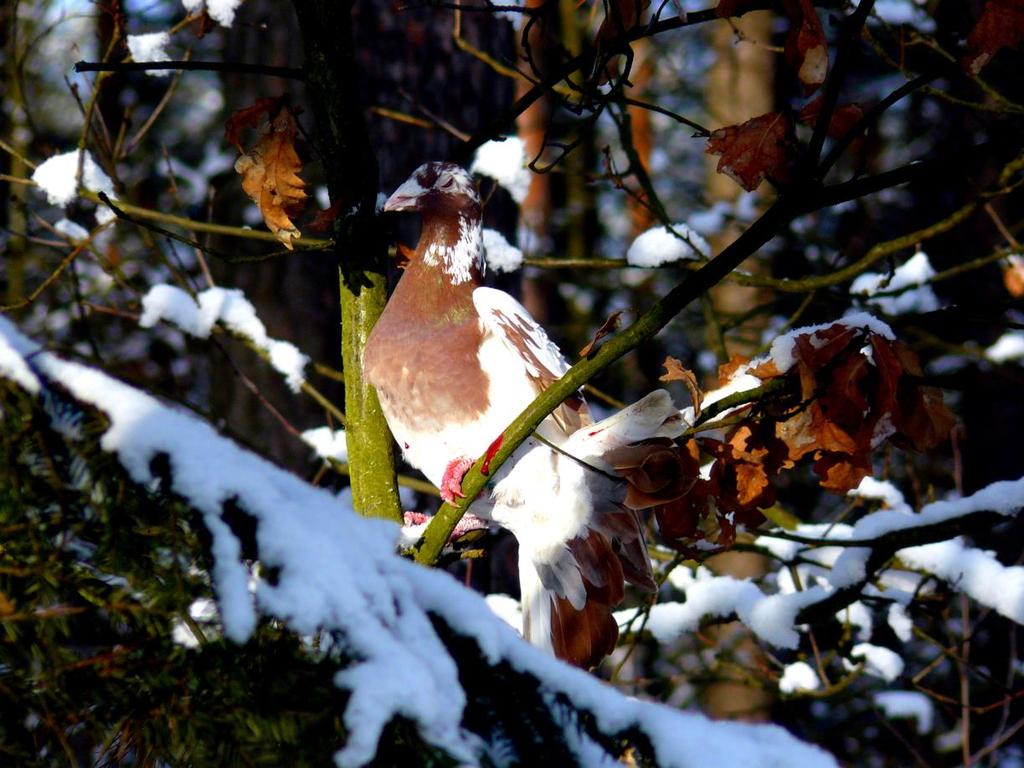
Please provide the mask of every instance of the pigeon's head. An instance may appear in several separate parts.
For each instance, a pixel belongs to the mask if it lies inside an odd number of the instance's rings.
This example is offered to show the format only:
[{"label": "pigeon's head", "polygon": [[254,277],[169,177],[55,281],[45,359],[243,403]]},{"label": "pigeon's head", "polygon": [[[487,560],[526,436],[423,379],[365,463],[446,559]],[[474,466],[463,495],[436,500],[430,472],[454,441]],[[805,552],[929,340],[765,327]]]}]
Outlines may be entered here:
[{"label": "pigeon's head", "polygon": [[479,196],[472,178],[468,172],[458,165],[448,162],[428,162],[420,166],[388,199],[384,205],[384,211],[415,211],[422,212],[447,209],[463,213],[468,209],[479,209]]}]

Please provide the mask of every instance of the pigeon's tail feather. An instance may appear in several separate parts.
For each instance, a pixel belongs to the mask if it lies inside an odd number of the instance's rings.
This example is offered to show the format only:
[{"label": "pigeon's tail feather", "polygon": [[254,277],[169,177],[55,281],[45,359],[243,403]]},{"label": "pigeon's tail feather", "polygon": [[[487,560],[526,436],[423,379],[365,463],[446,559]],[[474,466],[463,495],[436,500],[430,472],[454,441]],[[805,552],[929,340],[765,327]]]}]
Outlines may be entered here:
[{"label": "pigeon's tail feather", "polygon": [[[613,616],[613,609],[623,598],[624,571],[619,552],[608,537],[599,531],[588,529],[585,533],[569,542],[556,563],[546,562],[538,563],[521,551],[520,566],[524,629],[524,636],[532,643],[575,665],[585,668],[593,667],[614,650],[618,637],[618,628]],[[582,583],[582,591],[564,589],[564,582],[556,579],[556,573],[567,568],[571,569]]]}]

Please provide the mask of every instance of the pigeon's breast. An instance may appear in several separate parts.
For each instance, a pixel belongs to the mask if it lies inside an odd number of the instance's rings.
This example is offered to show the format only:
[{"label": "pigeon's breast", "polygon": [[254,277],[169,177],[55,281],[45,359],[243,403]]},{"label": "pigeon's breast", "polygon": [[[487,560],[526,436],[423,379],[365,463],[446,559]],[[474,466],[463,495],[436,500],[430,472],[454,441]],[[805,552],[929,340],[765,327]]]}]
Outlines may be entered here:
[{"label": "pigeon's breast", "polygon": [[475,455],[483,451],[496,434],[487,439],[482,425],[490,408],[490,379],[481,367],[478,354],[483,335],[478,321],[443,327],[425,324],[404,324],[399,328],[376,327],[364,351],[364,376],[376,389],[386,419],[396,440],[410,463],[422,471],[432,482],[439,483],[448,462],[463,455]]}]

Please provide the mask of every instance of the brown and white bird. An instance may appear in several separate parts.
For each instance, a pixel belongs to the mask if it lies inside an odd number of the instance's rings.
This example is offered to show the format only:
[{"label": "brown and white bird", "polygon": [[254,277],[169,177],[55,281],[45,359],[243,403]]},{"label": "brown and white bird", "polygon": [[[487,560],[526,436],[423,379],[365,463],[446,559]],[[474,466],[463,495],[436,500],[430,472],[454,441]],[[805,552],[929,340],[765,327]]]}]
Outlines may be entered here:
[{"label": "brown and white bird", "polygon": [[[394,292],[364,347],[364,369],[367,380],[376,388],[386,419],[407,460],[439,487],[446,501],[461,497],[461,477],[527,405],[570,366],[521,303],[502,291],[480,286],[484,270],[480,201],[472,177],[452,163],[433,162],[422,165],[385,203],[384,211],[416,211],[423,217],[419,241]],[[530,438],[492,479],[490,498],[476,500],[474,510],[511,531],[518,538],[524,637],[579,666],[594,666],[614,648],[619,632],[611,610],[623,597],[624,579],[650,591],[655,588],[643,536],[635,513],[615,503],[623,490],[605,476],[587,469],[580,461],[608,470],[603,452],[651,436],[676,436],[680,419],[666,392],[659,391],[604,422],[593,424],[586,403],[578,393],[562,403],[535,431],[564,454]]]}]

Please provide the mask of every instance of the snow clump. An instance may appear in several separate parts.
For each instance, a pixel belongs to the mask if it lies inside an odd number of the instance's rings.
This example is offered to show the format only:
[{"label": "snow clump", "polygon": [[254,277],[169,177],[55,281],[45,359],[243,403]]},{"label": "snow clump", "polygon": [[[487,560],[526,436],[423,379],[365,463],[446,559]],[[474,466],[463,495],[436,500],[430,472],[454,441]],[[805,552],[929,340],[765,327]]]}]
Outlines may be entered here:
[{"label": "snow clump", "polygon": [[[170,43],[170,35],[166,31],[146,34],[136,35],[128,35],[127,43],[132,59],[136,62],[157,62],[172,61],[166,50],[166,46]],[[159,77],[166,77],[172,74],[172,70],[145,70],[148,75]]]},{"label": "snow clump", "polygon": [[510,272],[520,268],[523,262],[524,256],[522,251],[509,243],[501,233],[493,229],[485,228],[483,232],[483,243],[486,263],[488,267],[498,272]]},{"label": "snow clump", "polygon": [[666,227],[660,226],[649,229],[636,238],[627,250],[626,259],[631,266],[642,267],[657,267],[667,263],[686,259],[697,260],[710,257],[711,250],[709,245],[701,236],[685,223],[676,223],[672,227],[676,234]]},{"label": "snow clump", "polygon": [[470,168],[471,172],[492,178],[500,185],[506,189],[517,204],[522,204],[526,198],[531,180],[531,173],[527,166],[525,143],[518,137],[510,136],[501,141],[489,141],[480,146],[477,150]]}]

